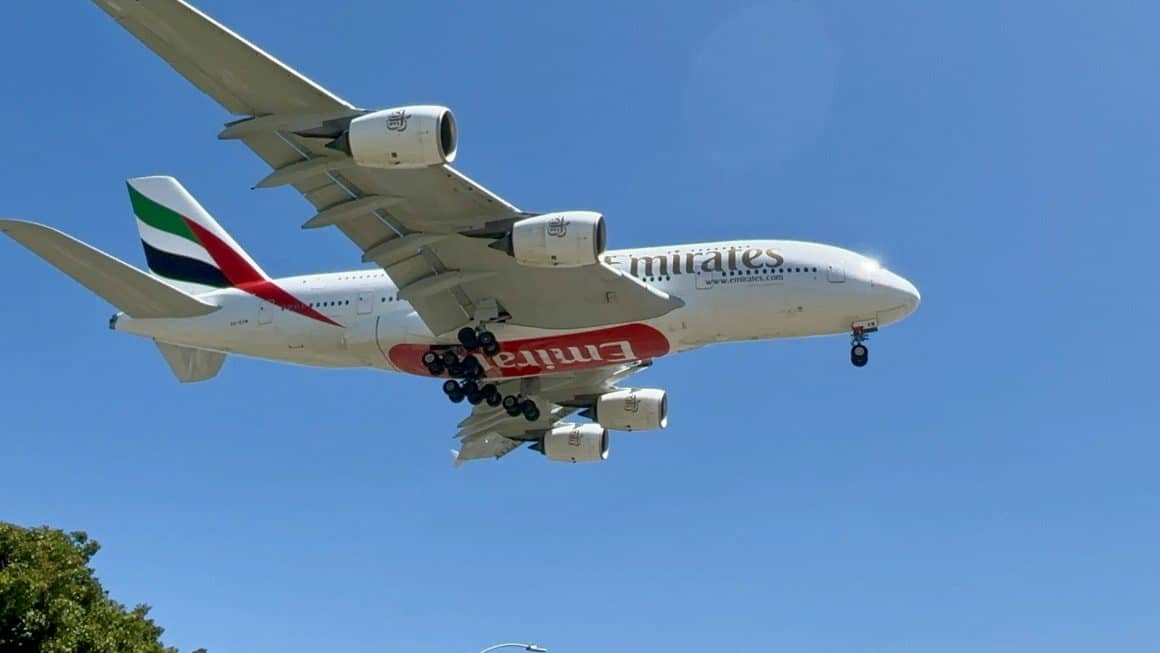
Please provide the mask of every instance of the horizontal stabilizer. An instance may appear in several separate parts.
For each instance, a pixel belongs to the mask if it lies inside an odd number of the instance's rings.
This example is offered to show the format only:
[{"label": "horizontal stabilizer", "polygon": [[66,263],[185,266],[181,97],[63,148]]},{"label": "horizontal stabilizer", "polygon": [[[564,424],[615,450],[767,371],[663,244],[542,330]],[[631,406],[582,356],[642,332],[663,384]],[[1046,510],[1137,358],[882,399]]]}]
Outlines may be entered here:
[{"label": "horizontal stabilizer", "polygon": [[211,379],[218,374],[226,358],[226,354],[217,352],[182,346],[174,345],[157,341],[156,345],[174,373],[182,383],[200,382]]},{"label": "horizontal stabilizer", "polygon": [[206,315],[217,310],[216,306],[206,303],[171,286],[106,253],[47,226],[29,222],[13,220],[0,220],[0,230],[128,315],[135,318],[184,318]]}]

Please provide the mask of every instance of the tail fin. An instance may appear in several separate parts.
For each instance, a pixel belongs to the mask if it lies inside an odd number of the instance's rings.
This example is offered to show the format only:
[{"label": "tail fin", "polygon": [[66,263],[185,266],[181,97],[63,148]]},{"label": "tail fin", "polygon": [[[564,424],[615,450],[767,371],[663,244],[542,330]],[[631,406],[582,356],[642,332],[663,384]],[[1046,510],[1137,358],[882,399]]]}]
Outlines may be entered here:
[{"label": "tail fin", "polygon": [[192,293],[202,293],[217,289],[266,280],[267,276],[249,256],[175,178],[161,176],[128,179],[130,198],[150,271],[175,286]]}]

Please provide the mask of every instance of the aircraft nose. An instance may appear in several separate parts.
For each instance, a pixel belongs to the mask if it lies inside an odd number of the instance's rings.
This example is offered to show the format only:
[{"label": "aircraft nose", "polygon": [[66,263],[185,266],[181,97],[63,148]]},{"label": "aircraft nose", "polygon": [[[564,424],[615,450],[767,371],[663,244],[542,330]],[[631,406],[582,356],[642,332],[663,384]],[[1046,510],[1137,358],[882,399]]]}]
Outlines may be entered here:
[{"label": "aircraft nose", "polygon": [[893,299],[906,307],[906,313],[914,312],[921,300],[921,296],[917,288],[908,280],[888,270],[880,269],[877,274],[876,284],[887,290]]}]

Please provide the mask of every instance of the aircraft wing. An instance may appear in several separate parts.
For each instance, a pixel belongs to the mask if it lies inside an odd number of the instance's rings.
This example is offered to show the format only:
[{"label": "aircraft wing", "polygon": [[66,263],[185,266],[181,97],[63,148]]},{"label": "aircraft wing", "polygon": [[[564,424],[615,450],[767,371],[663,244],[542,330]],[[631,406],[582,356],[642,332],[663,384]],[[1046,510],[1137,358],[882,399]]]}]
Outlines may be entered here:
[{"label": "aircraft wing", "polygon": [[324,146],[332,139],[316,137],[326,125],[366,113],[259,49],[182,0],[92,0],[97,5],[198,88],[241,119],[229,123],[218,138],[242,141],[273,168],[255,187],[293,186],[319,211],[303,227],[336,226],[363,251],[363,261],[381,265],[434,334],[443,334],[470,322],[481,301],[495,299],[510,316],[513,324],[544,328],[575,328],[656,318],[682,305],[682,301],[603,264],[566,269],[527,269],[506,255],[487,247],[488,240],[459,234],[500,231],[527,214],[448,165],[414,169],[381,169],[356,166],[350,158]]},{"label": "aircraft wing", "polygon": [[455,465],[459,466],[467,461],[486,458],[499,458],[514,450],[524,443],[539,441],[544,433],[565,418],[583,407],[591,397],[617,389],[616,383],[649,366],[650,361],[602,368],[577,373],[546,376],[523,380],[517,379],[497,383],[502,395],[522,393],[532,398],[541,409],[541,418],[535,422],[528,422],[523,416],[511,417],[501,407],[492,407],[482,404],[474,407],[471,414],[459,424],[459,430],[455,437],[460,439],[462,447],[456,452]]}]

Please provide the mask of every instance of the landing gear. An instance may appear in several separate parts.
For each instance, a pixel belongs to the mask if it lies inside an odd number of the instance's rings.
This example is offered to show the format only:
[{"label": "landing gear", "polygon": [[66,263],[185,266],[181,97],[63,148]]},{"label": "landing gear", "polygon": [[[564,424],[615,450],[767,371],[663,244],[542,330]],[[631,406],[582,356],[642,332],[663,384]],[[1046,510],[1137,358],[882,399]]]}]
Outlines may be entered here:
[{"label": "landing gear", "polygon": [[460,403],[465,399],[474,406],[484,402],[493,407],[498,406],[502,403],[503,397],[495,384],[480,385],[475,379],[468,379],[461,382],[454,379],[447,379],[442,385],[442,390],[453,403]]},{"label": "landing gear", "polygon": [[435,351],[428,351],[422,356],[422,361],[429,373],[433,376],[440,376],[446,371],[446,367],[441,357]]},{"label": "landing gear", "polygon": [[500,406],[503,399],[503,397],[495,385],[488,385],[484,387],[485,396],[485,400],[488,406],[493,407]]},{"label": "landing gear", "polygon": [[524,416],[527,421],[534,422],[540,418],[541,413],[535,402],[530,399],[522,399],[518,396],[513,395],[503,396],[500,402],[508,415],[512,417]]},{"label": "landing gear", "polygon": [[539,409],[533,401],[529,399],[525,399],[520,405],[520,410],[528,422],[534,422],[538,420],[541,414]]},{"label": "landing gear", "polygon": [[478,349],[480,344],[476,330],[471,327],[463,327],[458,333],[458,339],[461,345],[468,351],[474,351]]},{"label": "landing gear", "polygon": [[477,339],[479,345],[485,355],[490,356],[496,356],[500,351],[500,347],[495,335],[488,331],[484,330],[479,332]]},{"label": "landing gear", "polygon": [[859,367],[865,366],[868,362],[868,358],[869,354],[868,349],[864,344],[854,344],[851,349],[851,361],[854,366]]},{"label": "landing gear", "polygon": [[852,333],[851,362],[855,367],[863,367],[868,363],[869,357],[868,347],[864,344],[871,332],[876,331],[876,328],[866,328],[859,326],[855,326]]},{"label": "landing gear", "polygon": [[509,395],[502,398],[502,405],[509,416],[518,416],[521,412],[519,398],[513,395]]},{"label": "landing gear", "polygon": [[474,406],[484,402],[493,407],[503,405],[511,415],[515,416],[531,412],[536,416],[530,420],[538,419],[539,413],[532,402],[531,409],[525,411],[520,397],[510,397],[516,404],[513,412],[507,405],[503,396],[495,384],[482,384],[486,374],[484,364],[474,353],[480,352],[490,358],[500,353],[501,347],[494,334],[482,326],[478,328],[466,327],[459,330],[457,337],[460,346],[436,346],[424,353],[421,359],[428,372],[433,376],[442,376],[446,373],[450,378],[443,383],[443,392],[452,402],[459,403],[465,399]]},{"label": "landing gear", "polygon": [[469,352],[475,352],[480,351],[489,356],[494,356],[500,352],[500,346],[494,334],[482,327],[478,328],[464,327],[457,333],[457,338],[462,347]]}]

